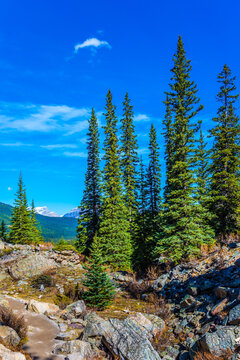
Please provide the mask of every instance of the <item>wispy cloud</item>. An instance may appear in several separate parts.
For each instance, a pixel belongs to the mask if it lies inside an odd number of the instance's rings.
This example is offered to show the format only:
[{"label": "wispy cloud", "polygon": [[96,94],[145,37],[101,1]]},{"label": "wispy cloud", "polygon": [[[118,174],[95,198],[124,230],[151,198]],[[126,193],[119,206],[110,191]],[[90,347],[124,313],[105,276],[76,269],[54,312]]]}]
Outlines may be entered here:
[{"label": "wispy cloud", "polygon": [[88,127],[88,119],[90,115],[90,109],[86,108],[76,108],[63,105],[43,105],[6,103],[1,105],[0,122],[0,130],[15,130],[23,132],[49,132],[54,130],[65,132],[65,134],[72,134],[84,130]]},{"label": "wispy cloud", "polygon": [[0,146],[13,147],[29,146],[33,146],[33,144],[18,142],[14,142],[16,143],[0,143]]},{"label": "wispy cloud", "polygon": [[76,157],[83,158],[87,158],[87,153],[83,152],[64,152],[64,155],[70,157]]},{"label": "wispy cloud", "polygon": [[111,48],[110,44],[106,41],[97,39],[98,38],[89,38],[83,42],[75,45],[74,49],[75,51],[75,53],[77,53],[79,49],[85,48],[88,47],[95,48],[104,47]]},{"label": "wispy cloud", "polygon": [[62,149],[73,148],[77,148],[77,145],[73,144],[51,144],[49,145],[42,145],[39,147],[49,150]]},{"label": "wispy cloud", "polygon": [[134,120],[137,122],[143,121],[145,122],[150,121],[150,117],[145,114],[138,114],[134,116]]},{"label": "wispy cloud", "polygon": [[139,148],[137,152],[138,152],[139,156],[140,155],[148,154],[149,153],[149,149],[146,147],[142,148]]},{"label": "wispy cloud", "polygon": [[10,187],[8,187],[7,190],[9,191],[14,190]]}]

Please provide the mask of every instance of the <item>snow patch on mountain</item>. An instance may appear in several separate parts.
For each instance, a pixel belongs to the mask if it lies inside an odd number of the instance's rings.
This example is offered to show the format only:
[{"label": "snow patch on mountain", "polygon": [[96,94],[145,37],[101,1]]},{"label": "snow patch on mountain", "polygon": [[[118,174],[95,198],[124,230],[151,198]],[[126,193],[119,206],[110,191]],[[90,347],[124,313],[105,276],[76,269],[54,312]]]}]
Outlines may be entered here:
[{"label": "snow patch on mountain", "polygon": [[35,209],[36,213],[37,213],[44,216],[53,217],[59,217],[59,215],[54,212],[49,210],[47,206],[42,206],[44,207],[36,207]]}]

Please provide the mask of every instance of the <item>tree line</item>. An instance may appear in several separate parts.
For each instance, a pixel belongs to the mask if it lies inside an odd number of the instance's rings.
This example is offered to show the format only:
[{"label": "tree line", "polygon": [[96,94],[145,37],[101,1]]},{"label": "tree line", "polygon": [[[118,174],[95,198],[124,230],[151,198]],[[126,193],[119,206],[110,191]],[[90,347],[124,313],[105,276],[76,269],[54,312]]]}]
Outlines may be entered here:
[{"label": "tree line", "polygon": [[100,141],[97,117],[93,108],[89,124],[87,147],[88,153],[84,192],[80,208],[77,232],[77,246],[80,251],[116,268],[127,269],[133,267],[138,270],[147,268],[155,258],[169,259],[175,263],[200,254],[202,246],[210,246],[216,242],[227,239],[230,235],[238,236],[239,232],[240,189],[239,174],[239,119],[236,112],[235,104],[238,98],[236,93],[235,78],[226,64],[218,76],[219,90],[217,97],[219,105],[216,117],[213,118],[215,126],[208,132],[213,141],[211,149],[207,149],[207,143],[203,135],[202,124],[199,120],[203,107],[198,96],[197,84],[191,78],[191,61],[187,58],[182,39],[179,37],[176,52],[173,59],[169,89],[166,93],[165,106],[165,116],[163,120],[166,170],[165,187],[161,183],[162,173],[161,169],[160,146],[156,129],[151,125],[149,136],[149,157],[147,166],[138,155],[137,137],[135,132],[133,107],[127,92],[123,102],[120,133],[111,91],[107,92],[105,110],[103,169],[100,165]]}]

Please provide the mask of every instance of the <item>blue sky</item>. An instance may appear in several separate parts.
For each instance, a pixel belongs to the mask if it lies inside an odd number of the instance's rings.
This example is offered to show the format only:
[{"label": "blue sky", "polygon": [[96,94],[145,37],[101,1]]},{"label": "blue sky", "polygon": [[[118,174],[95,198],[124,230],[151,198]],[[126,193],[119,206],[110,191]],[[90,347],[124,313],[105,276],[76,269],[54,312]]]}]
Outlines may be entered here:
[{"label": "blue sky", "polygon": [[211,118],[216,112],[217,75],[225,62],[229,65],[234,75],[239,76],[239,60],[240,56],[239,37],[239,15],[240,5],[237,0],[180,1],[144,0],[107,0],[83,1],[79,0],[57,1],[9,0],[1,3],[0,20],[0,148],[1,155],[0,174],[0,201],[12,204],[20,169],[23,174],[29,200],[34,198],[36,206],[46,205],[52,210],[61,214],[79,205],[81,199],[86,165],[86,141],[87,121],[92,105],[96,110],[101,125],[105,122],[102,116],[107,89],[111,88],[119,117],[121,116],[121,103],[127,90],[134,106],[136,130],[138,134],[140,152],[147,157],[148,136],[151,122],[156,126],[162,148],[161,121],[164,115],[164,93],[168,88],[173,55],[175,51],[178,34],[182,35],[188,57],[192,60],[192,77],[198,84],[200,98],[204,108],[201,114],[205,130],[211,126]]}]

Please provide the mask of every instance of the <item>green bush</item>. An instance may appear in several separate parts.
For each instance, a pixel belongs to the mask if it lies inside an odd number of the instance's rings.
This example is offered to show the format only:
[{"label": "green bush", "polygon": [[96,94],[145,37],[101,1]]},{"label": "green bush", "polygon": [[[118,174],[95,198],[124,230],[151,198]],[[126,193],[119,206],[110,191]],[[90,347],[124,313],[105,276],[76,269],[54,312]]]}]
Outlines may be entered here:
[{"label": "green bush", "polygon": [[76,251],[76,248],[70,243],[62,238],[63,239],[60,239],[58,243],[54,246],[54,250],[61,251],[67,250],[71,250]]}]

